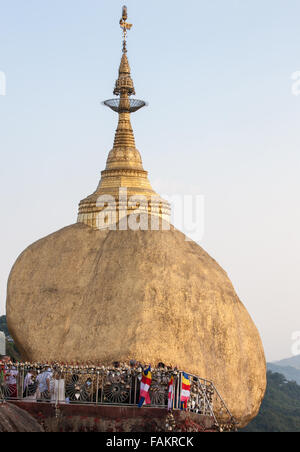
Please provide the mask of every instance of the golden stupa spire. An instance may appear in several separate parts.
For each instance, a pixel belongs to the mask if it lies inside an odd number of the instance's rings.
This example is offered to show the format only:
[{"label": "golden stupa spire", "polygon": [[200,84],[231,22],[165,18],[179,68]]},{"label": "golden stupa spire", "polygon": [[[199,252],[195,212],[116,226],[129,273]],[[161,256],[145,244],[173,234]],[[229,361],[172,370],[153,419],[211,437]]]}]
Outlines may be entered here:
[{"label": "golden stupa spire", "polygon": [[[118,124],[112,149],[109,153],[105,170],[101,174],[101,179],[96,192],[80,202],[79,209],[78,221],[86,224],[94,228],[102,228],[103,224],[99,219],[99,214],[104,210],[103,205],[107,207],[107,203],[102,202],[103,196],[111,196],[115,201],[117,214],[112,216],[112,221],[117,223],[122,217],[133,212],[136,208],[133,197],[138,200],[137,204],[140,211],[159,216],[169,221],[170,211],[170,205],[158,196],[153,190],[148,179],[148,174],[143,168],[141,156],[135,145],[135,140],[130,117],[132,113],[137,111],[146,105],[144,101],[131,98],[135,93],[129,62],[127,56],[127,33],[133,26],[127,22],[127,7],[124,5],[120,22],[123,34],[123,41],[122,54],[118,78],[113,92],[116,97],[102,103],[119,114]],[[111,224],[111,220],[107,220],[106,227]]]},{"label": "golden stupa spire", "polygon": [[122,13],[122,17],[120,20],[120,25],[123,31],[123,53],[126,53],[127,51],[126,44],[127,32],[132,28],[132,24],[129,24],[127,21],[128,17],[127,8],[126,6],[123,6]]}]

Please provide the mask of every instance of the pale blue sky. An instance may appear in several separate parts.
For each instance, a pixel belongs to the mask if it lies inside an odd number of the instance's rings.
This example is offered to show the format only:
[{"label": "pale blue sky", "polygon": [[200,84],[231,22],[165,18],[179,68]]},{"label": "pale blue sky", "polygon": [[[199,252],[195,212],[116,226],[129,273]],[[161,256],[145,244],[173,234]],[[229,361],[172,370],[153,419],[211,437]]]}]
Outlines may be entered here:
[{"label": "pale blue sky", "polygon": [[[291,74],[300,70],[299,0],[218,0],[156,1],[128,0],[129,19],[135,24],[129,36],[129,57],[138,98],[149,100],[150,106],[134,115],[133,122],[137,144],[154,188],[161,193],[202,193],[206,198],[205,235],[201,244],[227,271],[237,291],[259,328],[269,361],[291,356],[291,334],[300,329],[300,285],[299,144],[300,96],[293,96]],[[112,143],[117,117],[100,105],[100,101],[111,97],[121,52],[121,34],[118,23],[124,1],[78,0],[0,0],[0,70],[5,72],[7,80],[7,96],[0,96],[0,148],[1,152],[0,185],[1,200],[0,313],[5,311],[6,283],[10,269],[20,252],[32,242],[76,220],[78,202],[95,189]]]}]

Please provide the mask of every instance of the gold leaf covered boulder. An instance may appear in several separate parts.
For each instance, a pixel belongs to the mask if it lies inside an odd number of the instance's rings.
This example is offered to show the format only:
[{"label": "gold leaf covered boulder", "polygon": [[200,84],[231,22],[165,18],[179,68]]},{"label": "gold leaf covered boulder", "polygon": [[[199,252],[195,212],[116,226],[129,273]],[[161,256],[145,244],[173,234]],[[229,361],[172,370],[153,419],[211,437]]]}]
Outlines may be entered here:
[{"label": "gold leaf covered boulder", "polygon": [[238,298],[225,272],[197,243],[186,241],[184,235],[173,228],[169,231],[123,231],[95,230],[83,224],[75,224],[59,231],[31,245],[18,259],[10,275],[8,287],[7,314],[9,328],[25,359],[33,361],[57,361],[68,362],[85,361],[109,363],[116,361],[129,361],[132,357],[141,362],[156,364],[160,362],[213,381],[232,413],[244,425],[257,414],[265,391],[266,375],[264,352],[258,332],[245,308]]}]

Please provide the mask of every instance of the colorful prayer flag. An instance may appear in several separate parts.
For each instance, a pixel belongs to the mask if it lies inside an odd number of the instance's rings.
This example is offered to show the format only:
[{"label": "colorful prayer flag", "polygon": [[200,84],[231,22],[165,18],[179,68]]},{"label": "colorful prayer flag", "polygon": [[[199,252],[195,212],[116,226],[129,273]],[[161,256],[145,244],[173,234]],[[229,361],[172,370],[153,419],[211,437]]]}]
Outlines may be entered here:
[{"label": "colorful prayer flag", "polygon": [[149,394],[149,390],[151,385],[152,379],[151,366],[149,366],[149,368],[143,372],[142,377],[140,388],[140,395],[139,406],[141,408],[145,402],[146,406],[147,405],[151,404],[151,400]]},{"label": "colorful prayer flag", "polygon": [[185,373],[182,374],[181,401],[183,404],[184,408],[187,408],[187,402],[190,398],[190,393],[191,385],[189,377],[189,375]]}]

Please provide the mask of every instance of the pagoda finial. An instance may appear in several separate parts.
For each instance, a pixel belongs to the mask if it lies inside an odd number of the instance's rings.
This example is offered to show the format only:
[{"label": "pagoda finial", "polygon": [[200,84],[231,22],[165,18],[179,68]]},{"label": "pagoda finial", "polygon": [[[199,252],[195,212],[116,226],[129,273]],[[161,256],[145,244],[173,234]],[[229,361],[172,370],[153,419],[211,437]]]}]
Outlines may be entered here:
[{"label": "pagoda finial", "polygon": [[132,28],[132,24],[130,24],[127,22],[128,16],[127,10],[127,6],[123,6],[122,11],[122,17],[120,20],[120,25],[123,31],[123,53],[125,53],[127,52],[127,48],[126,44],[127,44],[126,40],[127,36],[127,32]]},{"label": "pagoda finial", "polygon": [[130,96],[135,95],[135,90],[133,81],[131,77],[131,72],[127,54],[126,38],[128,30],[132,29],[132,25],[127,22],[128,17],[127,12],[127,7],[123,5],[122,16],[120,20],[120,25],[123,31],[123,52],[119,69],[119,76],[116,81],[113,93],[115,96],[119,96],[118,98],[110,99],[103,102],[103,103],[114,111],[120,113],[133,113],[147,105],[145,101],[130,98]]},{"label": "pagoda finial", "polygon": [[98,204],[99,197],[103,195],[113,196],[116,201],[117,211],[117,222],[122,218],[124,207],[126,212],[130,213],[134,208],[128,207],[123,195],[120,195],[120,190],[126,189],[129,198],[136,196],[142,197],[139,210],[158,216],[169,222],[170,212],[170,206],[168,202],[163,200],[154,192],[148,179],[148,173],[144,170],[140,153],[136,148],[135,140],[131,122],[131,114],[146,106],[146,102],[132,97],[135,93],[134,84],[131,76],[131,72],[127,54],[126,41],[127,33],[133,26],[127,22],[127,7],[124,5],[120,22],[123,33],[123,51],[119,68],[118,78],[115,83],[114,92],[115,98],[104,101],[103,104],[118,114],[119,118],[113,146],[108,156],[106,168],[101,174],[101,180],[95,193],[80,202],[78,222],[86,224],[95,228],[100,228],[98,216],[103,209]]}]

